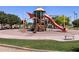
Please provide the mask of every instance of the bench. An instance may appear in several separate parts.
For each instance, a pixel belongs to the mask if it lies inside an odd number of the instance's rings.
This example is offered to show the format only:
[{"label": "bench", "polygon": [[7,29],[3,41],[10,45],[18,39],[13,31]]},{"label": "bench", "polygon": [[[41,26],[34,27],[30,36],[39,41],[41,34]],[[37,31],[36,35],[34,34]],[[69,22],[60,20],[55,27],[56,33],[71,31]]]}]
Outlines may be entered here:
[{"label": "bench", "polygon": [[75,39],[74,36],[72,36],[66,35],[64,40],[74,40]]}]

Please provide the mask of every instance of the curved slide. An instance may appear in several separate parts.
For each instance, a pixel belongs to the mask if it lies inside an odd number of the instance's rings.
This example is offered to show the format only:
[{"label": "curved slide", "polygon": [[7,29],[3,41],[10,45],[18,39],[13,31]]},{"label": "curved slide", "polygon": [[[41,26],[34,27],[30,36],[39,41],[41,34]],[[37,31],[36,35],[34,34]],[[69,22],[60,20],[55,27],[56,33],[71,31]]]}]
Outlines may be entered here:
[{"label": "curved slide", "polygon": [[56,27],[60,29],[64,32],[66,32],[66,29],[65,29],[61,26],[57,24],[54,20],[55,19],[52,19],[49,15],[45,14],[44,16],[48,18]]}]

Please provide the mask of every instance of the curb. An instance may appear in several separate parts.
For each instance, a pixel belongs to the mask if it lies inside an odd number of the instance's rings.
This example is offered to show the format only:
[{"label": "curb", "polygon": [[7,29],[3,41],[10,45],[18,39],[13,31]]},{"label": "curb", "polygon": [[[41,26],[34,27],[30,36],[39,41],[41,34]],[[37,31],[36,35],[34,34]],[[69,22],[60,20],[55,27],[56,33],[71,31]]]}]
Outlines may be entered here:
[{"label": "curb", "polygon": [[5,47],[18,49],[23,50],[27,50],[33,52],[50,52],[50,50],[42,50],[29,48],[21,47],[12,45],[4,44],[0,44],[0,46]]}]

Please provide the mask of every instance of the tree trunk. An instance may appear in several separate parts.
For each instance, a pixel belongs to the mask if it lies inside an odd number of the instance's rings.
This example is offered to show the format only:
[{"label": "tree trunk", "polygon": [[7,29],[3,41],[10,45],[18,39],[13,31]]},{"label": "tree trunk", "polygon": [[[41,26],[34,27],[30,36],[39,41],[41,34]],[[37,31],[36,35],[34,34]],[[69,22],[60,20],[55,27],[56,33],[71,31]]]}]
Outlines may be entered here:
[{"label": "tree trunk", "polygon": [[3,24],[1,24],[1,29],[3,29]]},{"label": "tree trunk", "polygon": [[10,29],[12,29],[12,25],[10,25]]}]

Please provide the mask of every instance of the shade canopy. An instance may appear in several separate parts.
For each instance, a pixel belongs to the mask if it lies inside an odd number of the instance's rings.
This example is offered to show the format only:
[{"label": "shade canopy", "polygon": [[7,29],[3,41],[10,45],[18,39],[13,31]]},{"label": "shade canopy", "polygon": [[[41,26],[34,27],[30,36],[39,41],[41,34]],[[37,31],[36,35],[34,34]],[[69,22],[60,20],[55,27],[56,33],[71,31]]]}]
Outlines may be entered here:
[{"label": "shade canopy", "polygon": [[37,8],[34,12],[35,16],[39,17],[43,17],[43,15],[44,15],[46,11],[42,8]]},{"label": "shade canopy", "polygon": [[38,8],[34,11],[44,11],[44,12],[46,11],[42,8]]}]

